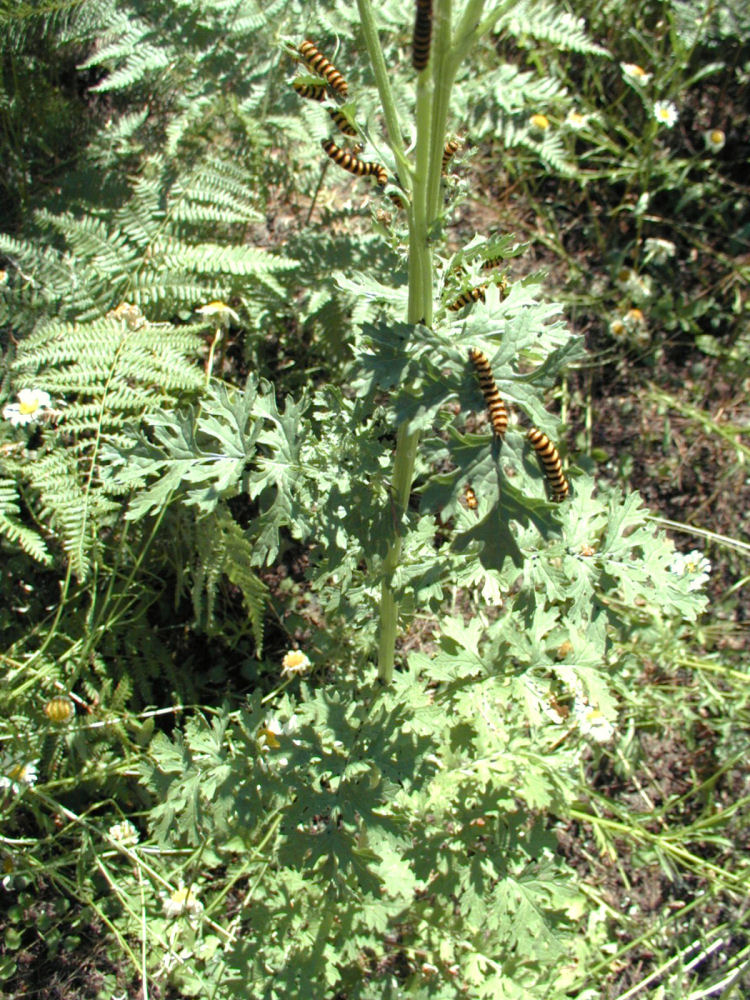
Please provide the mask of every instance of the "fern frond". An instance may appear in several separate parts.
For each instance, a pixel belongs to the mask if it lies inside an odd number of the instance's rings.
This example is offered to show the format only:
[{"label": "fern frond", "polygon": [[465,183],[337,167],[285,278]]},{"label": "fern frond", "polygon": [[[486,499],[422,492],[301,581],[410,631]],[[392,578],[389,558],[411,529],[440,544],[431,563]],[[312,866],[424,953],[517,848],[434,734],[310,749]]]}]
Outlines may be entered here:
[{"label": "fern frond", "polygon": [[187,175],[181,176],[169,191],[168,216],[173,222],[183,224],[195,223],[201,226],[207,220],[220,221],[227,225],[244,224],[262,219],[261,213],[252,203],[252,195],[247,171],[230,162],[219,160],[201,164]]},{"label": "fern frond", "polygon": [[251,559],[254,553],[253,545],[233,519],[227,514],[222,520],[221,526],[225,541],[225,551],[223,563],[223,570],[228,580],[240,589],[245,607],[249,615],[258,657],[262,656],[263,640],[263,616],[268,600],[268,588],[251,569]]},{"label": "fern frond", "polygon": [[92,89],[98,92],[106,92],[125,89],[146,78],[155,76],[169,68],[171,62],[169,50],[162,45],[149,43],[143,40],[143,36],[130,31],[128,35],[96,55],[96,63],[100,65],[122,59],[122,65],[113,69],[106,78]]},{"label": "fern frond", "polygon": [[521,147],[533,153],[556,172],[565,177],[578,177],[580,172],[576,164],[568,160],[562,137],[558,131],[546,133],[540,142],[531,136],[526,122],[520,123],[509,120],[503,122],[501,127],[498,131],[506,149]]},{"label": "fern frond", "polygon": [[252,543],[232,517],[226,505],[222,504],[212,513],[196,522],[194,541],[196,553],[192,574],[191,598],[196,619],[208,631],[216,631],[216,600],[220,583],[224,577],[241,591],[244,607],[248,613],[258,656],[262,654],[263,636],[263,618],[268,596],[268,589],[250,567],[255,552]]},{"label": "fern frond", "polygon": [[477,93],[477,86],[471,86],[471,77],[467,82],[467,87],[457,93],[457,113],[465,120],[472,122],[472,131],[482,135],[490,133],[498,117],[498,109],[509,116],[525,109],[541,110],[545,111],[556,104],[563,104],[567,96],[567,89],[554,77],[541,77],[508,64],[503,64],[481,76],[481,93]]},{"label": "fern frond", "polygon": [[143,414],[202,386],[203,376],[193,361],[202,344],[194,328],[149,325],[144,321],[135,329],[116,319],[104,319],[88,324],[47,323],[20,343],[12,369],[16,385],[31,385],[49,392],[57,407],[54,426],[43,427],[44,444],[34,462],[8,461],[8,470],[16,473],[17,481],[27,483],[38,516],[49,523],[51,532],[58,537],[79,579],[86,579],[92,560],[100,553],[102,533],[116,525],[121,508],[103,488],[99,468],[99,450],[102,439],[115,445]]},{"label": "fern frond", "polygon": [[87,489],[87,478],[76,458],[61,448],[41,456],[27,467],[26,476],[29,485],[38,498],[38,516],[48,523],[61,542],[77,578],[84,581],[88,576],[92,557],[100,551],[100,533],[104,527],[112,527],[120,505],[109,500],[100,491]]},{"label": "fern frond", "polygon": [[4,538],[11,544],[19,548],[37,562],[43,565],[51,565],[52,558],[43,539],[34,529],[22,523],[19,519],[21,515],[20,499],[17,491],[16,484],[13,480],[2,477],[0,481],[0,537]]},{"label": "fern frond", "polygon": [[[54,395],[65,389],[106,403],[106,420],[110,426],[137,410],[143,411],[156,407],[159,394],[162,399],[185,390],[196,390],[202,385],[202,378],[193,361],[203,346],[196,327],[176,327],[169,324],[152,325],[145,323],[138,329],[131,329],[120,321],[104,318],[91,323],[49,322],[21,343],[13,367],[20,384],[32,384]],[[78,430],[70,413],[64,408],[58,421],[70,431]],[[119,412],[112,402],[119,398],[125,400],[126,408]]]},{"label": "fern frond", "polygon": [[183,269],[191,273],[202,274],[222,274],[251,276],[272,286],[272,274],[296,269],[296,264],[261,249],[247,246],[236,246],[208,243],[189,246],[173,240],[168,244],[154,249],[155,256],[160,256],[165,266],[171,270]]},{"label": "fern frond", "polygon": [[559,50],[596,55],[608,55],[606,50],[592,41],[587,34],[584,19],[576,17],[546,0],[519,0],[505,16],[500,19],[498,26],[506,31],[521,42],[526,38],[539,42],[544,41],[549,43]]},{"label": "fern frond", "polygon": [[298,264],[266,250],[233,242],[231,233],[257,217],[252,177],[246,170],[228,162],[218,161],[196,167],[177,181],[170,175],[168,165],[155,158],[135,186],[131,198],[107,219],[92,214],[79,218],[70,213],[38,212],[35,222],[65,240],[71,250],[67,255],[35,243],[0,236],[0,249],[16,267],[16,276],[3,291],[0,319],[12,317],[13,305],[23,305],[26,315],[31,308],[36,316],[45,312],[92,321],[124,300],[169,315],[178,306],[190,309],[209,300],[236,296],[254,282],[277,298],[286,298],[286,291],[274,276],[294,271]]}]

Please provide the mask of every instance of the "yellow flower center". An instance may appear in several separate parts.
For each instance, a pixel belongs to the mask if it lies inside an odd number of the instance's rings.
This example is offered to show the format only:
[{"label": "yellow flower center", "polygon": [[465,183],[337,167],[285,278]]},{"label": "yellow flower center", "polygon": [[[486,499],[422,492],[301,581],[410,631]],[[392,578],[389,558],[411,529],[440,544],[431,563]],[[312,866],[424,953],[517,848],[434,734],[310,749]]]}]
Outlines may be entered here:
[{"label": "yellow flower center", "polygon": [[172,901],[177,904],[185,905],[192,896],[191,888],[186,887],[176,889],[171,895]]}]

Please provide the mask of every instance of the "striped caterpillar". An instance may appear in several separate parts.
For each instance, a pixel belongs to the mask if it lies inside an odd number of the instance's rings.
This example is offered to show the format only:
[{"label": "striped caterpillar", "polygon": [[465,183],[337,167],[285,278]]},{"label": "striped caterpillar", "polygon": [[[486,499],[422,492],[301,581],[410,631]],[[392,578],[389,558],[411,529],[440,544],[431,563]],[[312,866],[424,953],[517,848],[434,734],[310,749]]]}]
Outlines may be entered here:
[{"label": "striped caterpillar", "polygon": [[374,176],[379,186],[384,187],[387,183],[388,174],[384,166],[376,162],[362,160],[352,153],[341,149],[331,140],[322,140],[322,147],[331,159],[345,170],[357,176]]},{"label": "striped caterpillar", "polygon": [[489,361],[482,351],[472,347],[469,351],[469,357],[476,370],[481,388],[489,414],[493,432],[498,438],[502,439],[507,429],[508,423],[508,413],[494,379]]},{"label": "striped caterpillar", "polygon": [[536,427],[532,427],[528,432],[527,438],[534,448],[543,467],[550,491],[550,497],[553,502],[559,502],[565,499],[569,492],[569,484],[563,472],[558,450],[547,436]]},{"label": "striped caterpillar", "polygon": [[354,137],[358,134],[357,130],[351,123],[343,111],[336,108],[328,107],[327,111],[339,131],[348,136]]},{"label": "striped caterpillar", "polygon": [[325,78],[329,86],[342,97],[346,97],[348,92],[348,84],[342,75],[333,65],[317,48],[311,41],[307,40],[300,45],[298,50],[301,56],[311,70],[313,72]]},{"label": "striped caterpillar", "polygon": [[427,66],[429,61],[432,25],[432,0],[417,0],[413,39],[412,63],[415,70],[422,72]]},{"label": "striped caterpillar", "polygon": [[442,172],[444,173],[449,162],[461,146],[461,141],[456,138],[452,138],[446,142],[443,153],[442,160]]},{"label": "striped caterpillar", "polygon": [[324,84],[308,84],[295,80],[292,85],[297,93],[300,97],[321,102],[325,100],[327,93],[326,88]]}]

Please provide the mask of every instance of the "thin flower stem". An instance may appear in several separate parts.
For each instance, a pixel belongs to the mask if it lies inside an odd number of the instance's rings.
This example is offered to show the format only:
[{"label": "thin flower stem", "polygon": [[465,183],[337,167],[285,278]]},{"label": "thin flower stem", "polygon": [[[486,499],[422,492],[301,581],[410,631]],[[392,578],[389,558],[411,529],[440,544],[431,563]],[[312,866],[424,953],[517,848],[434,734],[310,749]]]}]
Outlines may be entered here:
[{"label": "thin flower stem", "polygon": [[705,529],[696,526],[674,521],[654,515],[648,514],[646,519],[662,527],[704,538],[717,544],[723,544],[745,554],[750,554],[750,544],[746,542]]}]

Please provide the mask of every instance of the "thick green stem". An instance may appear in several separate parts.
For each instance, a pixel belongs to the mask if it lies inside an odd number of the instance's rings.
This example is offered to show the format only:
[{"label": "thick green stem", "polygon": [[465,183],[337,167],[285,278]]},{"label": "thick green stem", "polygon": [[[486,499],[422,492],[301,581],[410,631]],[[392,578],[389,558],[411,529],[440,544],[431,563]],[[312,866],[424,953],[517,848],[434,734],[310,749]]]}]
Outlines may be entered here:
[{"label": "thick green stem", "polygon": [[[457,30],[455,44],[452,38],[452,0],[436,0],[430,63],[417,77],[416,127],[417,131],[415,166],[407,161],[396,109],[392,97],[387,71],[379,43],[369,0],[357,0],[365,41],[380,95],[391,144],[403,183],[412,190],[409,211],[409,279],[408,322],[431,326],[433,319],[433,288],[434,274],[431,245],[434,226],[441,212],[441,164],[451,89],[461,60],[474,40],[485,0],[471,0]],[[414,473],[419,436],[404,424],[398,430],[392,485],[393,533],[384,562],[381,592],[378,665],[380,680],[387,685],[392,681],[399,612],[394,583],[402,552],[402,537]]]},{"label": "thick green stem", "polygon": [[[432,321],[432,295],[433,275],[432,258],[429,243],[429,219],[427,209],[427,194],[430,163],[433,87],[432,76],[428,70],[420,73],[417,82],[416,124],[417,128],[416,161],[412,176],[412,199],[409,211],[409,294],[407,318],[409,322],[430,325]],[[384,563],[381,591],[378,665],[380,680],[386,684],[391,683],[394,667],[395,645],[398,632],[399,609],[395,594],[394,577],[401,558],[403,527],[413,480],[419,433],[410,431],[404,423],[399,429],[394,464],[391,501],[393,506],[394,532]],[[358,0],[361,10],[368,0]],[[405,151],[394,150],[398,160],[400,151],[405,158]]]}]

